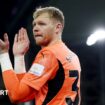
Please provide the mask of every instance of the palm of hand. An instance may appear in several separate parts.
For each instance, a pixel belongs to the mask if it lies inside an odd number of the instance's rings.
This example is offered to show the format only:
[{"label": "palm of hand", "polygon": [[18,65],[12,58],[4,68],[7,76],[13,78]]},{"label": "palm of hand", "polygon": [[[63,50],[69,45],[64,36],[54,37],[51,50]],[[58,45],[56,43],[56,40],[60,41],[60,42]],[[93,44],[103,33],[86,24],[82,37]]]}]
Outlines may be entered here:
[{"label": "palm of hand", "polygon": [[18,33],[18,34],[15,35],[15,37],[13,47],[13,53],[15,56],[18,55],[23,55],[28,51],[29,47],[29,43],[30,43],[27,33],[26,29],[22,28],[21,28]]},{"label": "palm of hand", "polygon": [[13,46],[13,54],[16,55],[22,55],[26,53],[28,51],[29,47],[29,42],[25,40],[22,41],[16,42],[15,42]]}]

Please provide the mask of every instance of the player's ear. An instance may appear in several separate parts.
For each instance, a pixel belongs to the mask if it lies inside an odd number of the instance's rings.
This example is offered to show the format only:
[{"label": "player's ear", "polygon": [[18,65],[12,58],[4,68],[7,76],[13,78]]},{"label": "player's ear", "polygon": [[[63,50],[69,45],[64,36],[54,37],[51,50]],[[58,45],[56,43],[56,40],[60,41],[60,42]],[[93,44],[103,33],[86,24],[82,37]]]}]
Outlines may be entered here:
[{"label": "player's ear", "polygon": [[57,23],[56,28],[56,33],[58,33],[62,31],[63,27],[61,23]]}]

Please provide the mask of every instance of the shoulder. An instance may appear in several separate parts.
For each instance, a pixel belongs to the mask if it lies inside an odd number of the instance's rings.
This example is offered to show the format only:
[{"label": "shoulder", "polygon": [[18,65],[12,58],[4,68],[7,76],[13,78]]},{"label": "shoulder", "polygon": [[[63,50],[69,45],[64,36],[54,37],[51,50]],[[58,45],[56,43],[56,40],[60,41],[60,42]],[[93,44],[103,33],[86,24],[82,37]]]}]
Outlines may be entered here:
[{"label": "shoulder", "polygon": [[50,65],[51,66],[53,64],[58,62],[56,57],[53,53],[53,52],[46,48],[41,50],[40,50],[36,57],[34,62],[41,63],[39,64],[48,65],[46,66]]},{"label": "shoulder", "polygon": [[52,57],[50,56],[55,57],[55,55],[51,49],[49,48],[45,48],[41,50],[40,51],[38,54],[44,57]]}]

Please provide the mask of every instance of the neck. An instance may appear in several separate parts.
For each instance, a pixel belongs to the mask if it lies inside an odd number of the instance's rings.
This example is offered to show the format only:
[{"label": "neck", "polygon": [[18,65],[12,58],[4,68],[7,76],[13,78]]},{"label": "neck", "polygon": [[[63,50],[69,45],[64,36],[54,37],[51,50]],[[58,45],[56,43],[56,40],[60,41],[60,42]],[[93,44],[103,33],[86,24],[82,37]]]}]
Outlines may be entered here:
[{"label": "neck", "polygon": [[58,43],[61,42],[62,42],[61,36],[58,37],[52,40],[49,44],[45,46],[41,46],[41,48],[47,47]]}]

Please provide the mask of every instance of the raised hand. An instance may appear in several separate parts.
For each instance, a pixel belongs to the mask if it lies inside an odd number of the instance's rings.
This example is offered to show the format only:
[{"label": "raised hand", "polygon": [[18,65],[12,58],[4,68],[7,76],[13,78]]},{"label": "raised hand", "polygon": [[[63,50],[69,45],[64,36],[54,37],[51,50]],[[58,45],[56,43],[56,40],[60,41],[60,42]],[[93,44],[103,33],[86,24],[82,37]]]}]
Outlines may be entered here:
[{"label": "raised hand", "polygon": [[18,33],[18,34],[15,35],[13,47],[13,52],[14,56],[23,55],[28,51],[29,47],[29,43],[30,43],[27,33],[26,29],[22,28],[21,28]]},{"label": "raised hand", "polygon": [[0,39],[0,54],[7,52],[8,52],[9,48],[9,41],[7,33],[5,33],[4,36],[4,41]]}]

